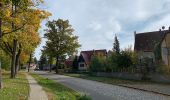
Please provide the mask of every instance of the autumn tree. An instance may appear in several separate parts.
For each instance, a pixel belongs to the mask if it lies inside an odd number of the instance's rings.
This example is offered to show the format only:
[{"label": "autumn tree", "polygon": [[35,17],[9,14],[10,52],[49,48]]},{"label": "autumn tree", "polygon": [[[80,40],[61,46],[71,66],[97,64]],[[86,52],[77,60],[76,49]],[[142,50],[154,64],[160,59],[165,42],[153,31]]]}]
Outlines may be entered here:
[{"label": "autumn tree", "polygon": [[71,25],[70,25],[68,20],[57,19],[59,20],[55,21],[57,20],[49,21],[48,21],[46,25],[49,28],[45,30],[46,32],[44,36],[44,37],[48,39],[46,43],[46,46],[44,46],[44,49],[50,52],[56,59],[56,73],[58,73],[59,59],[60,58],[64,56],[65,55],[70,55],[77,51],[78,50],[76,49],[80,47],[80,44],[78,42],[78,37],[73,34],[74,30]]},{"label": "autumn tree", "polygon": [[116,35],[115,36],[113,46],[113,51],[115,51],[118,55],[120,52],[120,48],[119,41]]},{"label": "autumn tree", "polygon": [[48,17],[49,13],[39,9],[35,9],[36,5],[40,3],[43,0],[36,0],[37,1],[35,4],[35,0],[5,0],[3,0],[7,2],[0,3],[3,5],[4,9],[3,8],[5,14],[2,13],[1,16],[1,25],[0,25],[3,31],[1,31],[1,35],[2,39],[1,44],[1,48],[7,52],[11,57],[12,58],[11,62],[11,78],[14,78],[16,74],[18,67],[19,58],[22,52],[25,52],[25,54],[29,54],[28,55],[33,52],[36,47],[40,42],[40,38],[38,32],[39,27],[40,29],[40,24],[42,20]]}]

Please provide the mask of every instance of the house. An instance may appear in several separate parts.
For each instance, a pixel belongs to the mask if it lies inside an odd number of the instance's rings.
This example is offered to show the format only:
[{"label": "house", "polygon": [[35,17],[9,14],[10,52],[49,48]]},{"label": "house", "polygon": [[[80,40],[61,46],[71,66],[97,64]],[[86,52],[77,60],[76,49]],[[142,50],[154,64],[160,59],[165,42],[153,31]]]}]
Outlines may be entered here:
[{"label": "house", "polygon": [[165,35],[162,41],[161,45],[162,51],[161,49],[162,55],[162,60],[166,66],[170,67],[170,29]]},{"label": "house", "polygon": [[106,58],[107,54],[107,50],[106,49],[103,49],[99,50],[93,50],[85,51],[81,51],[80,55],[78,59],[78,70],[83,70],[87,71],[91,62],[91,59],[94,54],[96,55],[96,54],[101,56],[105,56]]},{"label": "house", "polygon": [[145,59],[146,57],[152,59],[152,63],[156,62],[155,61],[154,49],[156,44],[161,43],[162,60],[163,60],[167,65],[169,60],[168,56],[169,57],[168,53],[168,49],[170,46],[168,43],[170,43],[170,39],[169,30],[163,30],[165,31],[158,30],[160,31],[146,32],[142,33],[138,33],[134,32],[135,37],[135,41],[134,50],[137,52],[139,61],[140,63],[144,57]]}]

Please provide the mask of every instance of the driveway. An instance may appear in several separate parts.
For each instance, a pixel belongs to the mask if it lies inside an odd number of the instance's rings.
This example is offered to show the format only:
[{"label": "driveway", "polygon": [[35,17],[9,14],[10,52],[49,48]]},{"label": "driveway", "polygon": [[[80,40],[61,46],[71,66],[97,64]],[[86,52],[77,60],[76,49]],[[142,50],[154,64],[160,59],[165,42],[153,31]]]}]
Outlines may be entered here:
[{"label": "driveway", "polygon": [[45,72],[43,72],[37,71],[39,72],[35,72],[35,73],[40,75],[46,78],[47,78],[51,79],[68,87],[74,90],[79,92],[84,93],[92,97],[93,100],[170,100],[170,97],[158,94],[154,94],[154,93],[137,90],[113,85],[103,83],[89,80],[77,78],[61,75],[53,74]]}]

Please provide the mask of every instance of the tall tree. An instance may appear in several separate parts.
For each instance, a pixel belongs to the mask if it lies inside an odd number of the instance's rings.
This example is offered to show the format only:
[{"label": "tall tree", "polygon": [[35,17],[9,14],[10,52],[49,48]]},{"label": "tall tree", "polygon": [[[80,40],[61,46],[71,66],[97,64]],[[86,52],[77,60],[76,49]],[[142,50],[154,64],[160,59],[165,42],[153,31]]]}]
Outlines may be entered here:
[{"label": "tall tree", "polygon": [[39,66],[40,70],[43,70],[43,68],[48,62],[47,63],[47,58],[46,54],[42,53],[42,55],[40,57],[40,61]]},{"label": "tall tree", "polygon": [[[11,70],[11,77],[14,78],[18,68],[17,68],[19,61],[20,55],[24,52],[29,55],[30,53],[34,51],[35,47],[39,44],[40,40],[40,38],[38,32],[39,27],[40,29],[40,24],[43,19],[47,18],[49,14],[43,10],[36,8],[36,5],[40,3],[43,0],[4,0],[3,5],[4,11],[2,12],[0,12],[0,16],[2,24],[1,25],[3,24],[2,29],[3,30],[1,34],[2,38],[3,38],[3,42],[1,41],[3,45],[1,47],[9,53],[12,59]],[[11,9],[10,7],[12,7],[12,11]],[[11,24],[12,22],[12,26]]]},{"label": "tall tree", "polygon": [[49,22],[45,25],[49,28],[45,30],[46,32],[44,36],[44,37],[48,39],[47,43],[46,41],[46,46],[44,46],[44,49],[51,52],[56,59],[56,73],[58,73],[59,59],[60,58],[65,55],[70,55],[77,51],[77,48],[81,47],[80,46],[80,44],[78,42],[78,37],[73,34],[74,29],[72,27],[69,23],[69,21],[67,20],[58,19],[57,21],[55,20],[51,21],[47,21]]},{"label": "tall tree", "polygon": [[113,46],[113,51],[115,51],[118,55],[120,52],[120,48],[119,41],[116,35],[115,36]]}]

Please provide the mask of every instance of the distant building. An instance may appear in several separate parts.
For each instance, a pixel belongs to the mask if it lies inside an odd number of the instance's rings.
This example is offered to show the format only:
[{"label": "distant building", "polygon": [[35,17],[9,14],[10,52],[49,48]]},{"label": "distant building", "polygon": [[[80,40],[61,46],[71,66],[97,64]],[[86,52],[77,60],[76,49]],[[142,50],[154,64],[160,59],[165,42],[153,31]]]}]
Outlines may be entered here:
[{"label": "distant building", "polygon": [[170,61],[170,60],[168,60],[170,56],[170,31],[168,30],[161,31],[161,30],[159,31],[148,32],[142,33],[136,33],[136,32],[134,33],[135,37],[134,51],[135,50],[137,52],[138,56],[139,62],[141,62],[143,58],[147,57],[153,60],[152,61],[154,64],[155,60],[154,49],[156,45],[156,44],[161,43],[161,45],[162,59],[163,61],[167,66]]},{"label": "distant building", "polygon": [[95,54],[103,56],[105,56],[106,58],[107,54],[107,50],[105,49],[101,49],[103,50],[93,50],[85,51],[81,51],[80,55],[78,59],[78,70],[88,70],[89,66],[90,65],[92,56]]}]

